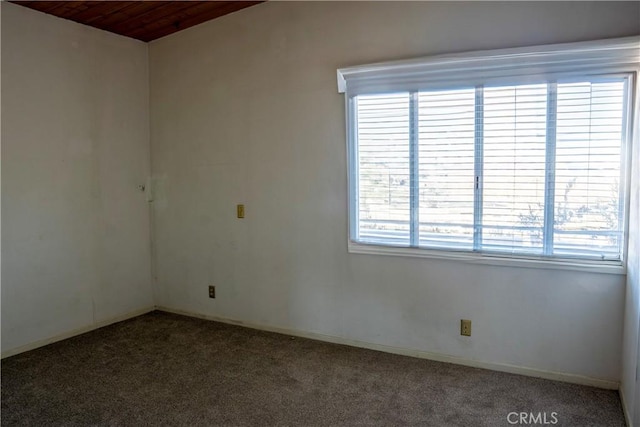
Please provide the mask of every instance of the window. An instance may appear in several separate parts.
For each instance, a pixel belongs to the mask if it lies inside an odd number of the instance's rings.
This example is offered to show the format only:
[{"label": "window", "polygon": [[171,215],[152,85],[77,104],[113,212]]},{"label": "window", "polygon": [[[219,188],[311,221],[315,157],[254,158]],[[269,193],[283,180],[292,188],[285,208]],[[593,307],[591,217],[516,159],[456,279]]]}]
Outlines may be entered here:
[{"label": "window", "polygon": [[638,62],[639,38],[430,58],[339,70],[339,82],[347,97],[350,198],[350,240],[352,245],[370,245],[549,259],[577,259],[620,264],[625,250],[627,182],[633,93]]}]

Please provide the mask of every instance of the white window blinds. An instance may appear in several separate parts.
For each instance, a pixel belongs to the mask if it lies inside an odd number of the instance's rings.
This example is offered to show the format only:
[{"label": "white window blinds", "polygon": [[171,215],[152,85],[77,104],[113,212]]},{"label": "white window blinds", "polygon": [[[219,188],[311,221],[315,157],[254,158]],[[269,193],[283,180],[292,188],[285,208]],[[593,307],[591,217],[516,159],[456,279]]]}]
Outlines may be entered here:
[{"label": "white window blinds", "polygon": [[407,246],[410,241],[410,174],[409,151],[409,96],[405,93],[388,95],[358,97],[357,104],[358,169],[359,231],[360,240],[365,242]]},{"label": "white window blinds", "polygon": [[632,115],[630,107],[640,61],[640,37],[622,39],[444,56],[338,70],[339,89],[347,94],[350,200],[350,240],[355,243],[522,256],[589,259],[619,262],[623,256],[625,241],[627,170]]},{"label": "white window blinds", "polygon": [[627,80],[611,78],[592,82],[578,82],[558,85],[557,132],[555,178],[556,195],[554,219],[553,242],[554,253],[614,258],[618,257],[623,246],[624,201],[623,147]]},{"label": "white window blinds", "polygon": [[482,193],[482,248],[500,251],[541,254],[543,249],[543,225],[545,197],[545,158],[547,110],[547,83],[536,85],[493,87],[484,89],[484,101],[483,170],[481,187]]},{"label": "white window blinds", "polygon": [[419,131],[418,138],[419,154],[419,245],[437,248],[457,248],[472,249],[474,238],[474,183],[475,99],[475,89],[448,91],[426,92],[419,93]]},{"label": "white window blinds", "polygon": [[627,77],[609,77],[589,81],[500,86],[446,91],[426,91],[356,97],[358,157],[357,165],[358,241],[365,243],[530,255],[556,255],[619,260],[623,236],[623,139]]}]

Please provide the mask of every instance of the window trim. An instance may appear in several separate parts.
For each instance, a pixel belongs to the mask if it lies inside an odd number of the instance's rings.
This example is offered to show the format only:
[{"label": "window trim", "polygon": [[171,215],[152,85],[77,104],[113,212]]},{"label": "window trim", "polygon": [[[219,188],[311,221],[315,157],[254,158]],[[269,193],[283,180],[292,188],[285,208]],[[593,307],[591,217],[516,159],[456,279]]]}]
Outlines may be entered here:
[{"label": "window trim", "polygon": [[396,256],[429,259],[458,261],[473,264],[480,264],[511,267],[566,270],[579,271],[587,271],[596,273],[626,275],[626,264],[622,261],[610,261],[588,260],[567,258],[524,255],[509,255],[487,252],[456,251],[433,249],[421,247],[416,248],[395,246],[385,246],[355,242],[348,239],[348,252],[356,254]]},{"label": "window trim", "polygon": [[569,77],[573,75],[582,77],[593,74],[624,72],[637,72],[640,64],[640,35],[623,38],[536,46],[460,53],[433,56],[414,59],[387,62],[343,68],[337,70],[338,93],[346,93],[348,98],[358,94],[406,91],[443,88],[454,89],[457,84],[467,86],[491,85],[498,82],[505,85],[527,82],[532,77],[550,80]]},{"label": "window trim", "polygon": [[[455,260],[473,263],[510,266],[576,270],[615,274],[626,274],[626,256],[628,248],[629,202],[631,172],[630,157],[634,135],[633,125],[638,119],[638,74],[640,70],[640,36],[624,38],[452,54],[337,69],[338,91],[345,94],[346,129],[347,133],[348,227],[348,249],[350,253],[386,255]],[[456,251],[418,247],[399,247],[362,243],[357,241],[358,208],[358,146],[356,142],[355,119],[357,112],[354,97],[361,94],[442,89],[498,84],[502,85],[527,83],[533,80],[551,80],[619,73],[630,74],[627,105],[628,113],[621,156],[624,160],[626,180],[621,187],[624,194],[624,207],[623,242],[620,261],[586,260],[560,257],[494,253],[485,251]]]}]

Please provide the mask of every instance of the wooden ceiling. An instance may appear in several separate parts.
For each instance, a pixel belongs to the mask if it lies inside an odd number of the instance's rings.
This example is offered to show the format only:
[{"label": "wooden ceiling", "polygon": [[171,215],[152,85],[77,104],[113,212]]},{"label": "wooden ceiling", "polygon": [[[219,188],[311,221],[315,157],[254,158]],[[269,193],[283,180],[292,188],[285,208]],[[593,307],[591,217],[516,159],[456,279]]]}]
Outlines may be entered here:
[{"label": "wooden ceiling", "polygon": [[13,3],[56,16],[125,36],[148,42],[181,30],[262,2],[263,1],[199,1],[178,0],[174,1],[10,1]]}]

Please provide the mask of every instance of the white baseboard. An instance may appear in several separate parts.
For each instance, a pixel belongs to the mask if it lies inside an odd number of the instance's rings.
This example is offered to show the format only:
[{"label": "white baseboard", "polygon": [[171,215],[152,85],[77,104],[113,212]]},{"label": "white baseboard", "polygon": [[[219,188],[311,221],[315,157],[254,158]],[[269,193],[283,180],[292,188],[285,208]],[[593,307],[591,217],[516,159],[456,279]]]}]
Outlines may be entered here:
[{"label": "white baseboard", "polygon": [[624,414],[627,427],[633,427],[633,423],[631,419],[623,389],[621,386],[619,389],[619,393]]},{"label": "white baseboard", "polygon": [[155,310],[155,306],[149,306],[142,309],[137,310],[97,322],[87,326],[75,329],[41,340],[11,349],[6,351],[2,351],[1,356],[2,359],[21,353],[35,349],[49,344],[76,336],[115,323],[139,316]]},{"label": "white baseboard", "polygon": [[605,389],[619,390],[619,382],[566,373],[543,370],[506,364],[480,361],[442,354],[427,352],[419,350],[377,344],[317,333],[250,323],[238,320],[184,311],[157,305],[157,310],[198,318],[236,325],[288,335],[362,348],[380,351],[395,354],[420,358],[472,367],[516,374],[589,386]]}]

